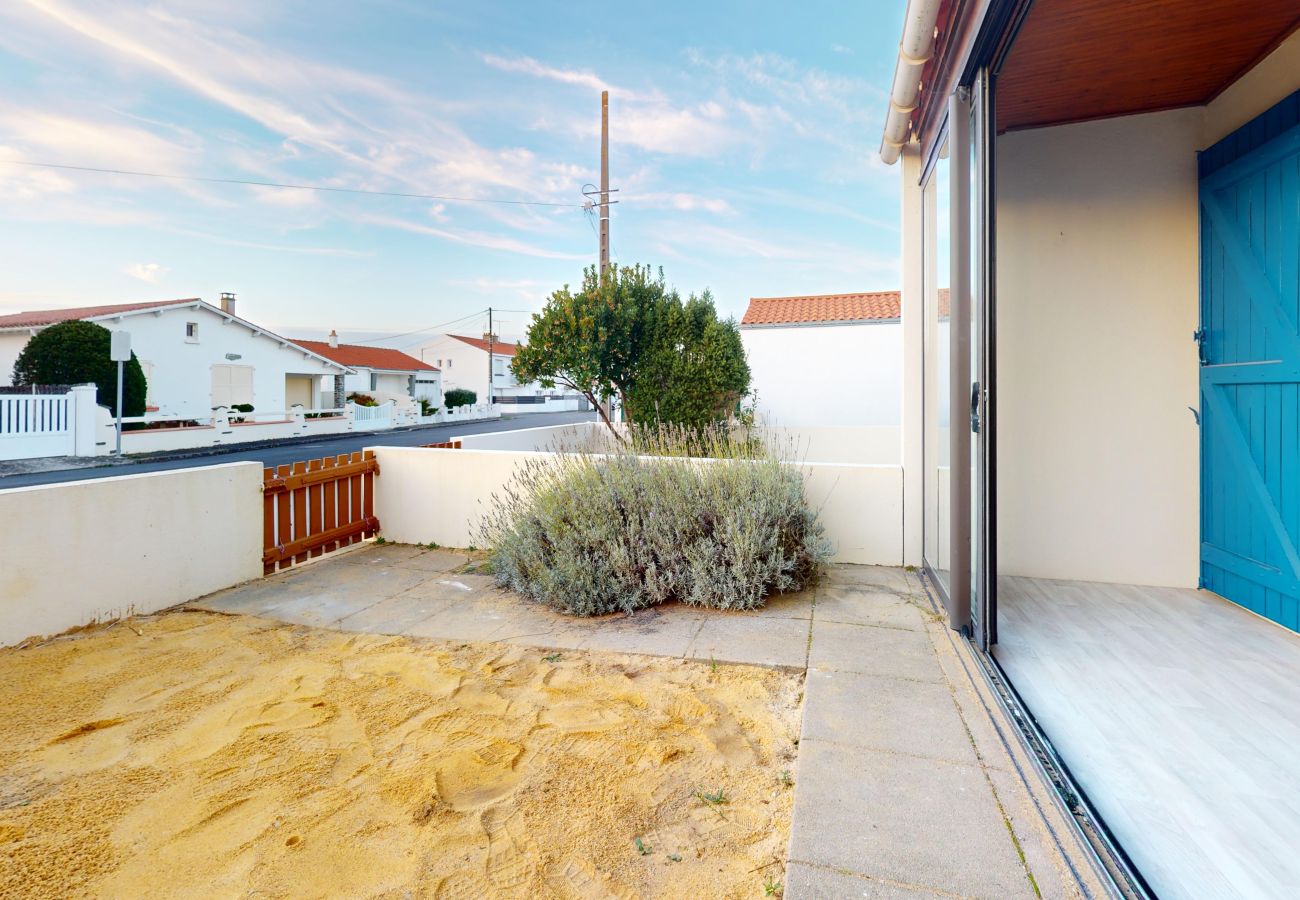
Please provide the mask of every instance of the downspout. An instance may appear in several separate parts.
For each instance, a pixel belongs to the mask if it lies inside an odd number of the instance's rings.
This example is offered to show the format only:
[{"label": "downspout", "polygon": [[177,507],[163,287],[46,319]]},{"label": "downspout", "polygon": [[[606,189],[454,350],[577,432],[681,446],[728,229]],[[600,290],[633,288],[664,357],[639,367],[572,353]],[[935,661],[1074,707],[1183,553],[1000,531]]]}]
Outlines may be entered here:
[{"label": "downspout", "polygon": [[889,166],[897,161],[908,138],[911,113],[916,109],[923,67],[932,55],[938,13],[942,0],[908,0],[903,32],[891,90],[889,111],[887,116],[880,153],[881,159]]}]

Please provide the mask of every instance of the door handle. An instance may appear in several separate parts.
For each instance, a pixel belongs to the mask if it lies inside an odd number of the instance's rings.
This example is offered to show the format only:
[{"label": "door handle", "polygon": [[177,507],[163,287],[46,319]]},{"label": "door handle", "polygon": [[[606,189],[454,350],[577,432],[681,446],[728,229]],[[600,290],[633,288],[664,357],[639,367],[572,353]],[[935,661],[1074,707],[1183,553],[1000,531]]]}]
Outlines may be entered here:
[{"label": "door handle", "polygon": [[981,422],[980,411],[980,382],[973,382],[971,391],[970,402],[970,427],[972,432],[977,434],[980,433]]}]

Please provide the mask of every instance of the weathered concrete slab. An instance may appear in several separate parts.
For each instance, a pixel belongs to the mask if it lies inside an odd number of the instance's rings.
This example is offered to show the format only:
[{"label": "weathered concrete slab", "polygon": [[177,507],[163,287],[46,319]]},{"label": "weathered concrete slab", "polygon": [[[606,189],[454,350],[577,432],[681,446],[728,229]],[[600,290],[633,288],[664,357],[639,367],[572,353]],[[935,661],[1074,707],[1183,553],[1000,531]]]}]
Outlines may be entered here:
[{"label": "weathered concrete slab", "polygon": [[947,684],[836,671],[814,669],[808,673],[802,735],[804,740],[821,740],[838,744],[974,765],[978,759]]},{"label": "weathered concrete slab", "polygon": [[871,625],[909,630],[919,630],[924,627],[925,616],[921,608],[907,596],[888,591],[844,585],[825,585],[816,591],[816,616],[819,621],[859,625]]},{"label": "weathered concrete slab", "polygon": [[809,659],[809,667],[939,682],[944,677],[937,665],[929,639],[924,632],[821,621],[814,617],[812,642]]},{"label": "weathered concrete slab", "polygon": [[803,619],[756,617],[746,612],[726,613],[713,612],[704,614],[701,627],[691,643],[687,655],[691,658],[721,662],[781,666],[801,669],[806,667],[810,622]]},{"label": "weathered concrete slab", "polygon": [[837,870],[800,863],[790,863],[786,870],[783,897],[793,900],[844,900],[848,898],[864,898],[868,900],[926,900],[930,898],[952,898],[952,893],[932,891],[917,887],[904,885]]},{"label": "weathered concrete slab", "polygon": [[968,896],[1006,898],[1034,898],[1034,892],[985,774],[978,766],[959,765],[814,741],[801,741],[790,859],[938,892]]}]

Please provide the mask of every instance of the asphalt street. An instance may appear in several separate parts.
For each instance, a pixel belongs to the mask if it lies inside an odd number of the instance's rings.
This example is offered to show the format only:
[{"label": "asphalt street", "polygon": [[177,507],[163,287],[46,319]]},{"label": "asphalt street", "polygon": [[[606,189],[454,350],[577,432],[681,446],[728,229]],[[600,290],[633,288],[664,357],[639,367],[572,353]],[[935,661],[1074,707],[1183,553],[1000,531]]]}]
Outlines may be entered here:
[{"label": "asphalt street", "polygon": [[414,446],[450,440],[468,435],[596,420],[594,411],[566,413],[538,413],[514,415],[497,420],[439,425],[383,432],[354,433],[307,442],[289,443],[251,449],[215,448],[190,457],[157,459],[129,459],[95,466],[19,473],[0,476],[0,490],[29,486],[212,465],[242,461],[254,461],[268,467],[347,453],[368,447],[387,446]]}]

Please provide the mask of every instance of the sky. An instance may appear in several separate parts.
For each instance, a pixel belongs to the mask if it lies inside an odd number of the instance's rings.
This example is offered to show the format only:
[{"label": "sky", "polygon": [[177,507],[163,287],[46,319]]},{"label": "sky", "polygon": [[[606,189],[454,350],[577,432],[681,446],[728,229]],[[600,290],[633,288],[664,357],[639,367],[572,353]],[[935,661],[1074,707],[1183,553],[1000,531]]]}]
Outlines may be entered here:
[{"label": "sky", "polygon": [[[499,334],[519,338],[553,289],[576,283],[598,255],[594,216],[583,208],[583,185],[598,182],[600,90],[610,91],[611,245],[615,262],[658,266],[682,294],[710,289],[722,314],[741,316],[749,297],[898,288],[898,173],[879,162],[877,150],[905,3],[898,2],[520,2],[181,0],[141,4],[122,0],[9,0],[0,6],[0,312],[237,293],[240,315],[288,336],[317,337],[337,328],[342,338],[406,346],[441,330],[481,333],[489,305]],[[463,198],[434,200],[95,173],[19,164],[29,163]]]}]

